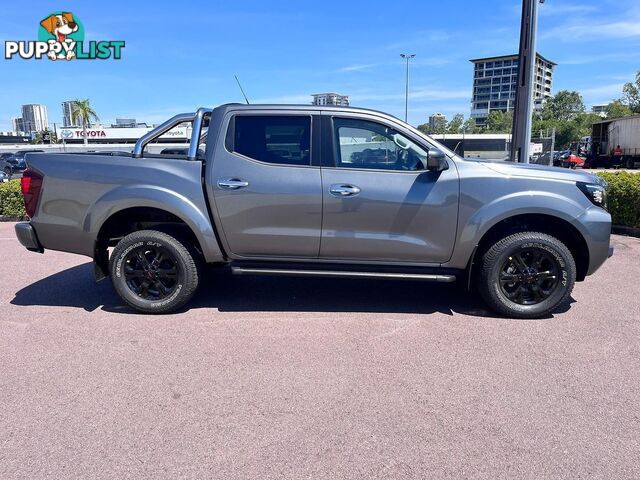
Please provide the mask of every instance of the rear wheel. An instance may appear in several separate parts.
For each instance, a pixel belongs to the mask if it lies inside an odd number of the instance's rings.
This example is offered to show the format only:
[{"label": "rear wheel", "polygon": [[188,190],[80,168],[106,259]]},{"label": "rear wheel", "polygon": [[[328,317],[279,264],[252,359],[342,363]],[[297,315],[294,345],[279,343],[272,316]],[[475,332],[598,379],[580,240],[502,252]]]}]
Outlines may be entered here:
[{"label": "rear wheel", "polygon": [[561,241],[547,234],[536,232],[523,232],[511,235],[499,241],[484,254],[481,267],[479,291],[485,302],[493,309],[506,316],[516,318],[537,318],[547,315],[568,301],[575,282],[576,274],[575,262],[569,250]]},{"label": "rear wheel", "polygon": [[129,234],[117,244],[111,256],[109,268],[114,288],[123,300],[134,309],[146,313],[166,313],[176,310],[188,302],[196,291],[199,281],[197,258],[177,239],[165,233],[152,230],[143,230]]},{"label": "rear wheel", "polygon": [[626,168],[629,169],[633,169],[635,166],[635,162],[633,157],[629,157],[626,161]]}]

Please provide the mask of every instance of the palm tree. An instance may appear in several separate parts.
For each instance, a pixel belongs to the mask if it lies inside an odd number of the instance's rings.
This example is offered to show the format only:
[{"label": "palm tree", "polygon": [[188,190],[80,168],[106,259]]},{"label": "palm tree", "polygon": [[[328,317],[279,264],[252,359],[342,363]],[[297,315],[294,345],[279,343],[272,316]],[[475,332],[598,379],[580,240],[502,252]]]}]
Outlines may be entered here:
[{"label": "palm tree", "polygon": [[84,140],[84,144],[88,145],[87,127],[91,127],[91,120],[99,121],[98,115],[93,109],[90,104],[90,100],[88,99],[83,100],[77,99],[72,101],[71,106],[71,116],[74,123],[78,122],[82,127]]}]

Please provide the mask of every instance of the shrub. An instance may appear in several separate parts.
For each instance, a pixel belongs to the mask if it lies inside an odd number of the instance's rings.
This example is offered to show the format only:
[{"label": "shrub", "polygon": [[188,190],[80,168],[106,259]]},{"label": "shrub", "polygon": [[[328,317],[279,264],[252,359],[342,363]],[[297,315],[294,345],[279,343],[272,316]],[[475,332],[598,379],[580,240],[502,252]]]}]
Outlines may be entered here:
[{"label": "shrub", "polygon": [[631,227],[640,228],[640,174],[625,172],[601,172],[597,174],[605,179],[609,185],[608,197],[609,209],[613,220],[613,224]]},{"label": "shrub", "polygon": [[22,218],[26,216],[21,188],[20,180],[14,180],[0,184],[0,215],[15,218]]}]

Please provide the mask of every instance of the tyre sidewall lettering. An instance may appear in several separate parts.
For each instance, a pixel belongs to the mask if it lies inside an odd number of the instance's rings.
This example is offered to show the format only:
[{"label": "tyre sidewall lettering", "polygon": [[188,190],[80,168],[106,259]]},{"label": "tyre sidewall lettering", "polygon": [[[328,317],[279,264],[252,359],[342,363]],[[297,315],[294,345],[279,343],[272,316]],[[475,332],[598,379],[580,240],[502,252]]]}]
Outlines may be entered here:
[{"label": "tyre sidewall lettering", "polygon": [[116,263],[116,271],[115,273],[118,278],[122,278],[122,265],[125,259],[130,252],[135,249],[140,247],[140,246],[144,245],[144,242],[136,242],[125,249],[119,256]]}]

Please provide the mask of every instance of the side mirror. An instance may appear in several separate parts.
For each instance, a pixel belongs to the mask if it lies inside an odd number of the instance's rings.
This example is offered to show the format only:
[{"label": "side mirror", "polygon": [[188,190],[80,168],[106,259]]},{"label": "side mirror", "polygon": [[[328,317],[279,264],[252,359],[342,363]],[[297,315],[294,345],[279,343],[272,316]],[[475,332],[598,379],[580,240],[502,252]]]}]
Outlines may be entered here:
[{"label": "side mirror", "polygon": [[428,150],[427,162],[426,169],[430,171],[439,172],[449,169],[445,154],[440,150],[432,148]]}]

